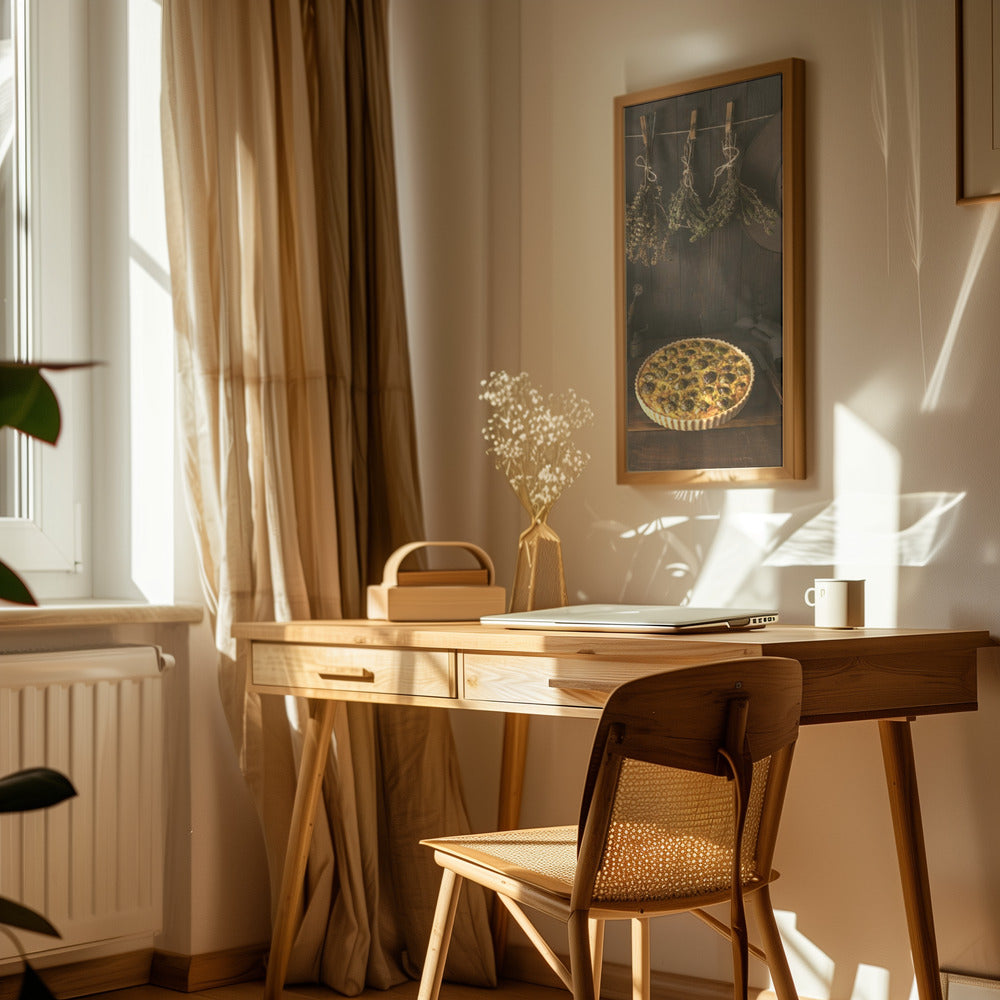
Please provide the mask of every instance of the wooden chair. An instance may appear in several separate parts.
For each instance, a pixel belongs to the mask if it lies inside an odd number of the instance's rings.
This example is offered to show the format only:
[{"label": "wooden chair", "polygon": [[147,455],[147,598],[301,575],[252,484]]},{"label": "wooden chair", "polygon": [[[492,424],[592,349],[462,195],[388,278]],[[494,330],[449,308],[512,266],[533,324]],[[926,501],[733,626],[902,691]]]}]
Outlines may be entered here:
[{"label": "wooden chair", "polygon": [[[468,878],[494,891],[576,1000],[594,1000],[599,994],[605,920],[631,919],[633,978],[641,997],[649,998],[649,918],[669,913],[690,912],[733,941],[734,1000],[746,1000],[748,951],[768,964],[779,1000],[797,1000],[769,898],[772,856],[801,708],[801,670],[798,661],[774,657],[756,657],[676,669],[627,682],[611,693],[599,723],[586,780],[579,825],[424,840],[444,870],[418,1000],[437,1000],[461,883]],[[569,929],[569,971],[527,917],[525,907],[559,918]],[[754,910],[764,949],[748,946],[744,896]],[[704,906],[730,901],[729,924],[704,911]]]}]

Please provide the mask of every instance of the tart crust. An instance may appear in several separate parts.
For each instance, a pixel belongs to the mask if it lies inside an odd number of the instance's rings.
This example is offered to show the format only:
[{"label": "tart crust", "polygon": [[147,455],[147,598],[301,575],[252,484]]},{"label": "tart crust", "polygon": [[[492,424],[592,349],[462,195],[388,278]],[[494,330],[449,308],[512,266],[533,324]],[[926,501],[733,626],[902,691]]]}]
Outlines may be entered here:
[{"label": "tart crust", "polygon": [[634,385],[636,398],[647,417],[660,426],[675,430],[704,430],[721,426],[737,415],[746,403],[754,384],[754,368],[751,360],[742,350],[725,341],[712,338],[687,338],[664,345],[648,356],[639,368]]}]

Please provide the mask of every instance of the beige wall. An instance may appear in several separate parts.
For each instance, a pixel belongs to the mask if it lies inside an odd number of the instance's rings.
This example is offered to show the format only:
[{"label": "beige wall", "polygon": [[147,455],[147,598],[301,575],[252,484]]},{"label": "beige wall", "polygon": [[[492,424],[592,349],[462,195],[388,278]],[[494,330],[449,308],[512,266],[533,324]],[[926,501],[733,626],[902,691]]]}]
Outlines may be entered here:
[{"label": "beige wall", "polygon": [[[593,403],[598,419],[582,440],[593,456],[588,471],[556,507],[551,523],[562,536],[571,600],[776,604],[790,623],[808,620],[801,594],[815,575],[858,574],[869,579],[869,624],[1000,628],[996,441],[1000,420],[994,387],[998,356],[998,208],[955,206],[953,3],[949,0],[718,0],[710,4],[689,0],[395,0],[392,6],[393,75],[404,253],[430,537],[465,537],[487,545],[508,583],[520,520],[512,494],[483,458],[478,381],[493,367],[522,370],[553,390],[571,385]],[[806,60],[808,480],[779,487],[678,490],[615,484],[612,99],[618,94],[790,56]],[[777,906],[791,914],[800,989],[812,996],[907,997],[912,979],[875,727],[852,724],[803,732],[778,853]],[[1000,977],[1000,798],[990,773],[999,752],[1000,683],[995,664],[985,663],[979,714],[920,720],[914,734],[942,966]],[[588,726],[533,720],[524,822],[542,823],[572,818],[581,775],[576,760],[587,750]],[[662,970],[725,978],[728,959],[724,942],[675,920],[655,933],[654,964]],[[469,775],[495,758],[497,725],[459,718],[455,727]],[[488,823],[493,785],[467,782],[476,821]]]}]

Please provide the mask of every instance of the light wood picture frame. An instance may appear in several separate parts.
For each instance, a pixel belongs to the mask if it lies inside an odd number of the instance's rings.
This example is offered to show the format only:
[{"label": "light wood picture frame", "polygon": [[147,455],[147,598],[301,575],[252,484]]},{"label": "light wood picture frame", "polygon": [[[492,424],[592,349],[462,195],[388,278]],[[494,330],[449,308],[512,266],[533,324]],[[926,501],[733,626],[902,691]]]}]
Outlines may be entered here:
[{"label": "light wood picture frame", "polygon": [[[788,59],[617,97],[615,108],[617,482],[630,484],[657,483],[724,484],[805,478],[804,333],[804,62]],[[676,369],[678,351],[695,353],[696,372],[681,375]],[[719,391],[720,378],[734,382],[732,393]]]},{"label": "light wood picture frame", "polygon": [[977,204],[1000,200],[1000,0],[956,0],[956,98],[957,204]]}]

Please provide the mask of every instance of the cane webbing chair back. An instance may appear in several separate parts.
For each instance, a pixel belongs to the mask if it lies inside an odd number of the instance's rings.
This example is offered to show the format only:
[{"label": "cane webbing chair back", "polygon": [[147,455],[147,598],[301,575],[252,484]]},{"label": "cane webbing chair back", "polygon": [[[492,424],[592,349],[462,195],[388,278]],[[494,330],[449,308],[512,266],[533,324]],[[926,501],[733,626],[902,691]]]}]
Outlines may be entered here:
[{"label": "cane webbing chair back", "polygon": [[[627,682],[610,694],[598,725],[584,788],[578,825],[425,840],[445,870],[419,1000],[436,1000],[460,883],[466,877],[494,890],[577,1000],[596,1000],[599,984],[599,956],[605,919],[633,919],[633,934],[645,935],[645,967],[634,971],[635,981],[648,983],[648,918],[664,913],[690,911],[733,941],[735,1000],[746,1000],[748,947],[743,895],[753,902],[766,949],[752,949],[769,965],[779,1000],[797,1000],[768,895],[774,844],[801,708],[801,669],[797,661],[774,657],[756,657],[673,669]],[[569,927],[569,971],[523,913],[523,905],[563,919]],[[728,900],[731,905],[728,925],[701,910],[703,906]]]},{"label": "cane webbing chair back", "polygon": [[[779,658],[728,661],[651,675],[619,686],[608,699],[596,734],[582,802],[579,839],[581,855],[576,878],[576,903],[603,901],[655,903],[694,896],[729,895],[735,877],[738,885],[769,877],[777,823],[760,826],[771,778],[772,756],[795,743],[801,706],[801,669],[796,661]],[[783,795],[785,763],[776,768],[779,786],[770,795]],[[741,864],[734,868],[738,840]],[[593,882],[586,863],[593,863]]]},{"label": "cane webbing chair back", "polygon": [[[660,901],[729,891],[732,882],[735,838],[732,778],[700,774],[626,758],[622,763],[604,846],[594,882],[593,903]],[[756,847],[770,764],[770,756],[754,764],[742,845],[740,874],[743,885],[758,878]]]}]

